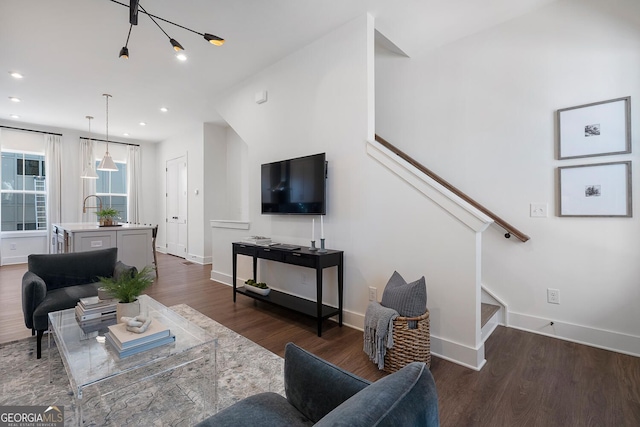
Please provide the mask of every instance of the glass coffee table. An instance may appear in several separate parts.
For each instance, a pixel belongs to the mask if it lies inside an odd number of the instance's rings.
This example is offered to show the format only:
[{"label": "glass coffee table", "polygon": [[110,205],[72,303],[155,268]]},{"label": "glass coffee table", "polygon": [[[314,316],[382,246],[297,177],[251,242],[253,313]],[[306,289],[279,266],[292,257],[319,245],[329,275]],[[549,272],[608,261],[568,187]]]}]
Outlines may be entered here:
[{"label": "glass coffee table", "polygon": [[53,336],[75,396],[74,413],[78,425],[130,424],[163,425],[186,423],[192,425],[215,412],[217,395],[216,384],[216,361],[217,339],[198,326],[146,295],[140,295],[141,313],[158,320],[168,327],[175,338],[175,342],[129,356],[120,358],[108,342],[104,342],[104,329],[86,333],[77,322],[74,308],[49,314],[49,358],[50,380],[52,366],[51,353]]}]

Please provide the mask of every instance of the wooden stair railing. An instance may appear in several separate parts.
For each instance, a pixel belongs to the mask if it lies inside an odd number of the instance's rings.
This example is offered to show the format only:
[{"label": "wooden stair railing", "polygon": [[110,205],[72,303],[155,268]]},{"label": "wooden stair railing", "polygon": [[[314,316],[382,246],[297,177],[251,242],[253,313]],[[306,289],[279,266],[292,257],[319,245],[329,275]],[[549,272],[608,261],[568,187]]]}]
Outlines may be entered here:
[{"label": "wooden stair railing", "polygon": [[498,225],[506,231],[505,238],[509,238],[513,235],[522,242],[528,241],[530,237],[520,231],[486,208],[467,195],[411,157],[395,146],[376,134],[374,139],[382,145],[440,184],[474,207],[490,217]]}]

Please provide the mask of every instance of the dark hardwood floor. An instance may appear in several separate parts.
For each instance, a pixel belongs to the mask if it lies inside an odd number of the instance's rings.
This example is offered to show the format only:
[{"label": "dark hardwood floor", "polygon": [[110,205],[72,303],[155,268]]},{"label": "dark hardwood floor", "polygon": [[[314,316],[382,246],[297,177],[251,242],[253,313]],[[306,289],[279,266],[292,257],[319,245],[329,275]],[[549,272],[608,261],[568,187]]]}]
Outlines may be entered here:
[{"label": "dark hardwood floor", "polygon": [[[499,326],[486,344],[486,365],[479,373],[436,357],[432,358],[432,372],[438,386],[441,426],[538,426],[542,427],[589,426],[640,426],[640,358],[633,357]],[[180,258],[158,254],[159,277],[147,293],[166,305],[184,303],[277,354],[283,355],[285,344],[290,341],[338,365],[372,381],[384,377],[362,351],[362,332],[348,327],[338,327],[334,322],[326,322],[322,337],[316,337],[315,320],[261,303],[240,295],[234,305],[230,287],[209,280],[211,267],[190,263]],[[20,298],[20,281],[27,265],[0,267],[0,343],[31,336],[30,331],[23,326]]]}]

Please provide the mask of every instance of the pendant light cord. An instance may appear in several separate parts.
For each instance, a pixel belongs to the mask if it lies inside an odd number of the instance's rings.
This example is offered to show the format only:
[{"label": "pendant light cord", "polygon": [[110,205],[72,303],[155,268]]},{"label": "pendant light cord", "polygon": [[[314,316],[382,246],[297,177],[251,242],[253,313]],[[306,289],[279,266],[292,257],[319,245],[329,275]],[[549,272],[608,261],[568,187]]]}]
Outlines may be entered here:
[{"label": "pendant light cord", "polygon": [[109,127],[109,116],[108,99],[112,96],[108,94],[104,94],[102,95],[106,97],[106,153],[109,154],[109,133],[108,135]]}]

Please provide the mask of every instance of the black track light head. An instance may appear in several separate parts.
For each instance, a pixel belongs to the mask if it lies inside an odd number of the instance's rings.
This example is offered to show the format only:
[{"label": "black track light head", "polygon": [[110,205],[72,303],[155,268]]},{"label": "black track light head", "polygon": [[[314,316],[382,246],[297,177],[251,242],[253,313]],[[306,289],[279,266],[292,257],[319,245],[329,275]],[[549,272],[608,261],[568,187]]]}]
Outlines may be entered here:
[{"label": "black track light head", "polygon": [[122,58],[128,59],[129,57],[129,52],[127,47],[125,46],[120,50],[119,57]]},{"label": "black track light head", "polygon": [[176,52],[178,52],[184,50],[184,48],[180,45],[181,44],[174,39],[172,38],[171,37],[170,42]]},{"label": "black track light head", "polygon": [[222,46],[225,42],[225,40],[217,36],[207,33],[204,34],[204,39],[213,44],[217,46]]}]

